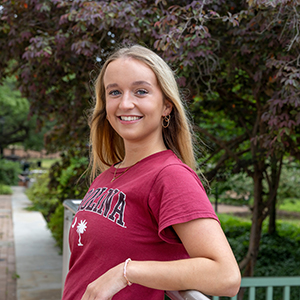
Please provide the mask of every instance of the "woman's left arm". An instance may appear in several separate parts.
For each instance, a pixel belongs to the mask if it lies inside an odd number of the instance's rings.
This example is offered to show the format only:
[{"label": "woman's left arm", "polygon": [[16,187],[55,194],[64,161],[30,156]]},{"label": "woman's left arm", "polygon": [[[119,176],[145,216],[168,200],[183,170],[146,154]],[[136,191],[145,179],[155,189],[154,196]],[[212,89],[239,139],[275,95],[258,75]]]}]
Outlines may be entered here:
[{"label": "woman's left arm", "polygon": [[196,289],[208,295],[225,296],[234,296],[239,290],[241,278],[240,271],[232,251],[220,225],[215,219],[197,219],[189,222],[174,225],[173,227],[183,244],[191,258],[182,260],[166,262],[143,262],[133,261],[128,265],[127,274],[129,281],[157,289],[168,290],[181,290]]},{"label": "woman's left arm", "polygon": [[[237,263],[226,238],[218,222],[213,219],[197,219],[188,222],[174,225],[173,227],[190,256],[190,259],[185,259],[165,262],[151,261],[130,261],[127,267],[127,277],[130,282],[156,289],[165,290],[184,290],[193,289],[198,290],[208,295],[225,296],[231,297],[237,294],[240,286],[241,276]],[[109,299],[116,293],[127,285],[123,272],[124,262],[109,271],[90,284],[82,300],[95,299]],[[103,297],[97,295],[103,294],[107,295]]]}]

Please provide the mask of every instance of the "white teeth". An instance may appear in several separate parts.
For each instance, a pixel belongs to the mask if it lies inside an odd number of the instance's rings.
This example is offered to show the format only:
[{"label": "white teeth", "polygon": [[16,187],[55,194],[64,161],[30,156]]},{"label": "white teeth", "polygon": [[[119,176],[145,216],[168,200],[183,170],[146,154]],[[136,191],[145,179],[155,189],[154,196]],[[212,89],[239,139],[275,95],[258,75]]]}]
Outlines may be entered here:
[{"label": "white teeth", "polygon": [[124,121],[132,121],[140,119],[142,117],[130,116],[121,116],[120,119]]}]

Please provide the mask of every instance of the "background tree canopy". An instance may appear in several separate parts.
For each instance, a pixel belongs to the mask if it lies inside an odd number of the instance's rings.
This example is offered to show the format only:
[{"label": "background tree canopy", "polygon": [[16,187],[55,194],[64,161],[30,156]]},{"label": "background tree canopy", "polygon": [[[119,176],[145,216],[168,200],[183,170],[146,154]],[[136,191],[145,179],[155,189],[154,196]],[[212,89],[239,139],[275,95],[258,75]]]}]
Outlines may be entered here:
[{"label": "background tree canopy", "polygon": [[253,180],[253,216],[248,253],[240,263],[245,275],[252,275],[258,252],[263,220],[270,214],[270,232],[275,231],[275,210],[276,198],[284,155],[289,155],[299,159],[300,90],[299,41],[299,7],[300,1],[254,1],[182,1],[147,0],[135,1],[82,1],[49,0],[7,1],[2,0],[0,31],[0,79],[15,74],[18,79],[17,83],[22,95],[30,100],[30,115],[37,115],[37,122],[40,127],[48,120],[55,119],[56,125],[46,137],[46,146],[49,151],[72,149],[86,149],[88,134],[85,114],[90,107],[93,97],[92,86],[103,61],[120,44],[137,43],[150,47],[165,59],[176,72],[185,100],[191,111],[197,136],[209,147],[203,147],[198,162],[209,180],[224,180],[224,174],[243,173]]},{"label": "background tree canopy", "polygon": [[[2,82],[3,86],[0,86],[0,152],[2,157],[4,148],[18,143],[22,143],[25,149],[28,149],[40,151],[44,148],[43,136],[47,129],[45,126],[42,131],[38,132],[36,130],[36,116],[28,120],[28,115],[30,106],[29,102],[26,98],[22,97],[20,93],[15,86],[16,81],[11,77],[9,77]],[[47,122],[47,123],[49,127],[49,122]]]}]

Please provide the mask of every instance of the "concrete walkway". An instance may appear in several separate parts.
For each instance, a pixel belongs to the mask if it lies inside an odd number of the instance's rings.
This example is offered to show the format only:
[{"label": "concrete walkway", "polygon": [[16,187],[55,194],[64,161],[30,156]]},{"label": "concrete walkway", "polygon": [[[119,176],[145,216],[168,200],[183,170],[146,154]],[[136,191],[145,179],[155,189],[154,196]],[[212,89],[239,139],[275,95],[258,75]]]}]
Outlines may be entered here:
[{"label": "concrete walkway", "polygon": [[16,277],[15,254],[14,239],[13,230],[12,213],[11,200],[11,196],[5,195],[1,195],[0,198],[0,300],[17,300],[16,289]]},{"label": "concrete walkway", "polygon": [[17,282],[17,300],[57,300],[61,299],[62,260],[62,255],[59,255],[59,250],[55,245],[55,241],[51,235],[51,231],[47,228],[45,220],[40,212],[30,211],[25,209],[31,204],[24,192],[24,187],[13,187],[12,203],[15,250]]}]

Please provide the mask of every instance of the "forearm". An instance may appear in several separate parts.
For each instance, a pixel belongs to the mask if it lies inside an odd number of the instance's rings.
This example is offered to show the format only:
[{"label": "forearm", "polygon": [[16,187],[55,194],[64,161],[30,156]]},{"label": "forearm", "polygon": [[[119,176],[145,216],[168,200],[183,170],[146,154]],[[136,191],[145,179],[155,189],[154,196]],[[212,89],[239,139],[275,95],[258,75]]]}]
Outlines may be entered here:
[{"label": "forearm", "polygon": [[227,270],[225,265],[207,258],[191,258],[187,259],[167,262],[147,261],[131,261],[127,267],[127,276],[128,280],[134,283],[156,289],[165,290],[182,290],[195,289],[209,295],[214,295],[231,296],[237,294],[239,283],[239,272],[237,272],[236,267]]},{"label": "forearm", "polygon": [[109,270],[90,284],[88,286],[82,300],[98,299],[103,300],[111,299],[114,295],[127,286],[127,280],[133,283],[160,290],[184,290],[193,289],[198,290],[207,295],[226,296],[232,297],[237,294],[240,284],[240,272],[233,254],[224,234],[219,225],[216,221],[208,219],[198,219],[190,222],[179,224],[173,226],[191,258],[178,260],[161,262],[157,261],[130,261],[125,269],[125,262],[121,263]]}]

